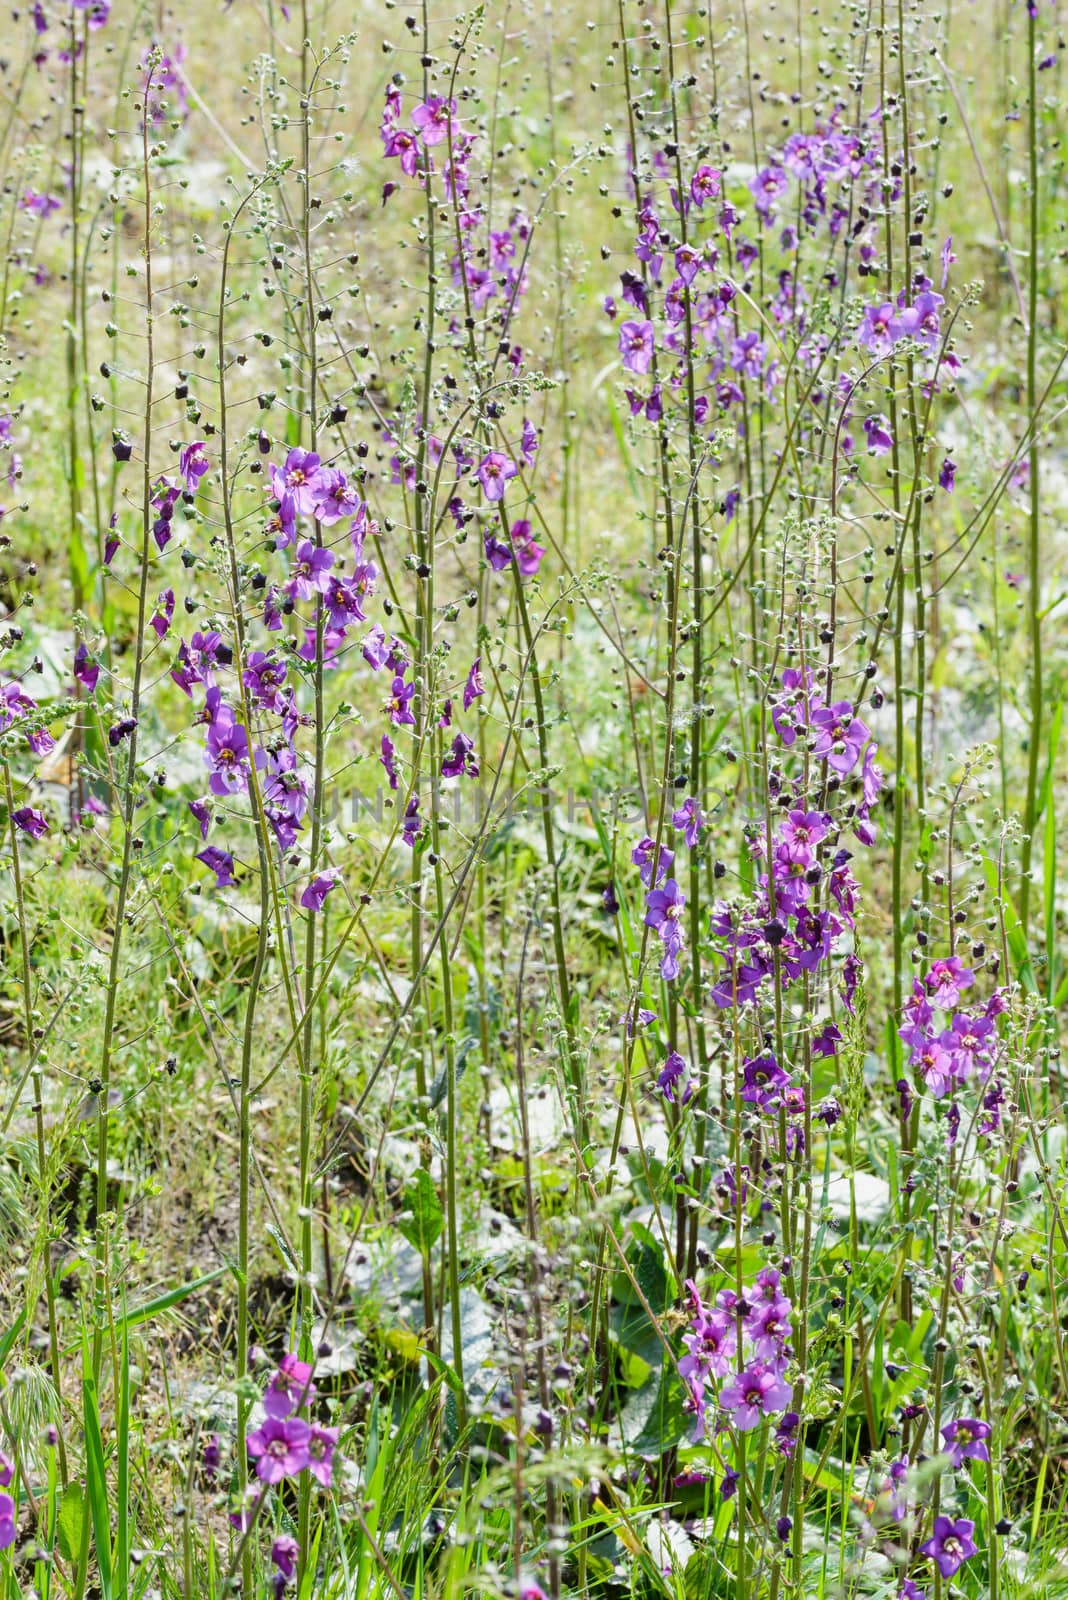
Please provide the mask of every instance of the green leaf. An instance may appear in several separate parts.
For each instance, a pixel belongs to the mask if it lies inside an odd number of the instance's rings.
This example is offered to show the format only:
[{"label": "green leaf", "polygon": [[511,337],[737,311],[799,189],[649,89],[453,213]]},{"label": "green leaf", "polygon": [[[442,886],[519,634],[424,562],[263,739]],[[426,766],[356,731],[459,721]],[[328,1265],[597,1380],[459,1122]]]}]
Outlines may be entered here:
[{"label": "green leaf", "polygon": [[72,1567],[80,1555],[86,1509],[84,1493],[79,1483],[72,1481],[60,1496],[56,1515],[55,1536],[61,1553],[67,1563]]},{"label": "green leaf", "polygon": [[441,1235],[444,1223],[444,1214],[436,1188],[428,1172],[421,1167],[404,1193],[405,1210],[398,1219],[398,1228],[406,1240],[423,1254],[427,1254]]},{"label": "green leaf", "polygon": [[86,1349],[83,1382],[83,1413],[86,1460],[86,1480],[97,1559],[102,1600],[113,1600],[109,1505],[108,1491],[95,1382]]}]

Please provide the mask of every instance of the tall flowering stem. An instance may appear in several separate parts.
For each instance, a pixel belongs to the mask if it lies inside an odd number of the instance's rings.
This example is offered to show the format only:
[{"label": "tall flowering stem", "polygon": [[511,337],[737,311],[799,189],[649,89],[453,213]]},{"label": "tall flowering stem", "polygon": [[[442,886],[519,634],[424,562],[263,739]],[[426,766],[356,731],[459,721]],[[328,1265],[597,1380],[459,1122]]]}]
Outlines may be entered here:
[{"label": "tall flowering stem", "polygon": [[134,847],[134,820],[137,803],[139,728],[146,645],[152,528],[154,523],[152,453],[155,365],[155,318],[152,257],[153,202],[152,162],[157,153],[152,138],[148,104],[156,62],[151,57],[142,85],[143,112],[141,141],[144,233],[143,253],[145,270],[144,318],[146,358],[143,421],[143,470],[136,629],[133,645],[133,674],[129,705],[126,766],[122,788],[122,853],[117,879],[114,924],[106,984],[97,1114],[96,1190],[96,1300],[92,1355],[93,1378],[98,1381],[102,1362],[104,1334],[109,1320],[106,1306],[109,1236],[107,1209],[110,1098],[114,1039],[127,906],[131,885]]}]

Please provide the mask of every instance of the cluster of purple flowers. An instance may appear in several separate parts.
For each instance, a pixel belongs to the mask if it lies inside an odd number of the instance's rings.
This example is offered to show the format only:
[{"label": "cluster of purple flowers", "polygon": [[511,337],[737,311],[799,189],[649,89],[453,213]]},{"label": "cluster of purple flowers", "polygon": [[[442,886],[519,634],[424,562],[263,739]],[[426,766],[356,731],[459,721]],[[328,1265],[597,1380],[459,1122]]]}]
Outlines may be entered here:
[{"label": "cluster of purple flowers", "polygon": [[[719,1290],[713,1307],[706,1307],[692,1279],[687,1282],[692,1304],[691,1326],[683,1337],[685,1352],[677,1367],[688,1388],[686,1407],[695,1415],[695,1442],[729,1426],[742,1433],[757,1427],[765,1417],[786,1411],[793,1391],[785,1376],[791,1354],[790,1346],[792,1306],[782,1291],[779,1271],[768,1266],[758,1273],[752,1287],[740,1295],[733,1289]],[[781,1421],[778,1444],[784,1455],[790,1452],[797,1419],[789,1412]],[[709,1385],[716,1384],[710,1417]]]},{"label": "cluster of purple flowers", "polygon": [[[776,972],[786,987],[806,973],[812,974],[838,949],[855,924],[857,882],[850,868],[851,852],[840,845],[829,854],[839,835],[839,824],[830,813],[806,809],[803,778],[798,776],[792,790],[777,780],[776,803],[790,808],[772,835],[769,859],[759,879],[760,894],[746,907],[717,902],[712,918],[712,935],[723,965],[710,994],[714,1004],[723,1009],[753,1005]],[[826,705],[811,672],[788,668],[782,674],[783,695],[772,709],[772,724],[787,749],[800,738],[839,786],[860,768],[860,798],[850,805],[848,816],[857,840],[866,846],[874,842],[877,830],[871,816],[882,781],[869,731],[847,700]],[[850,1012],[860,972],[859,959],[851,951],[844,957],[841,990],[842,1001]],[[763,836],[755,834],[750,847],[758,860],[768,854]]]},{"label": "cluster of purple flowers", "polygon": [[[1004,1087],[995,1074],[1000,1048],[996,1019],[1007,1009],[1008,997],[1004,988],[996,988],[982,1007],[958,1010],[964,992],[973,986],[976,974],[954,955],[933,961],[924,976],[914,978],[912,994],[905,1003],[899,1036],[910,1052],[910,1063],[924,1088],[939,1100],[949,1097],[948,1142],[952,1147],[961,1116],[954,1097],[960,1088],[973,1080],[982,1088],[984,1112],[977,1131],[988,1135],[1000,1128]],[[911,1104],[909,1081],[901,1080],[897,1086],[904,1113]]]},{"label": "cluster of purple flowers", "polygon": [[[248,1454],[255,1463],[256,1482],[250,1485],[242,1502],[230,1513],[230,1523],[241,1532],[247,1532],[265,1489],[308,1471],[324,1488],[331,1488],[338,1429],[306,1420],[297,1413],[310,1407],[316,1397],[312,1366],[291,1354],[285,1355],[273,1375],[262,1398],[266,1418],[260,1427],[247,1435]],[[276,1569],[272,1592],[280,1596],[295,1571],[300,1547],[290,1535],[279,1535],[272,1544],[271,1557]],[[220,1461],[217,1438],[205,1449],[205,1468],[213,1477]]]},{"label": "cluster of purple flowers", "polygon": [[247,1436],[248,1453],[256,1462],[256,1474],[263,1484],[274,1485],[307,1469],[323,1487],[331,1487],[334,1453],[338,1436],[338,1429],[303,1420],[297,1413],[311,1405],[316,1395],[312,1366],[289,1353],[283,1358],[264,1392],[263,1405],[266,1417],[260,1428]]}]

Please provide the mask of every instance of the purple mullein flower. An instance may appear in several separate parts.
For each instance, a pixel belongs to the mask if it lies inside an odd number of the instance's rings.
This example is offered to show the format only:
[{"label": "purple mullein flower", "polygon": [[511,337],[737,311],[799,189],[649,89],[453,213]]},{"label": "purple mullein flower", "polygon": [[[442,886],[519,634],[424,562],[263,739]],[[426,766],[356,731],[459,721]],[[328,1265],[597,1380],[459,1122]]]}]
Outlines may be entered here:
[{"label": "purple mullein flower", "polygon": [[415,691],[415,684],[406,684],[402,676],[395,676],[392,681],[390,699],[387,706],[391,721],[395,726],[415,724],[415,718],[409,707]]},{"label": "purple mullein flower", "polygon": [[733,1425],[739,1432],[747,1432],[758,1426],[765,1416],[784,1410],[791,1397],[791,1389],[782,1376],[762,1361],[756,1361],[749,1365],[719,1392],[719,1405],[729,1414]]},{"label": "purple mullein flower", "polygon": [[862,424],[867,440],[869,453],[875,456],[883,456],[891,450],[894,443],[887,418],[881,414],[875,414],[863,420]]},{"label": "purple mullein flower", "polygon": [[407,803],[403,823],[402,834],[404,842],[411,849],[422,835],[424,826],[423,822],[419,815],[419,797],[413,794]]},{"label": "purple mullein flower", "polygon": [[282,1358],[264,1394],[263,1403],[267,1416],[281,1421],[290,1416],[299,1408],[309,1403],[315,1398],[316,1390],[312,1382],[313,1368],[309,1363],[302,1361],[293,1353],[287,1353]]},{"label": "purple mullein flower", "polygon": [[950,493],[954,491],[957,468],[956,463],[947,455],[943,461],[939,472],[938,485],[946,492]]},{"label": "purple mullein flower", "polygon": [[275,499],[282,503],[288,496],[296,515],[313,515],[323,487],[323,476],[319,455],[296,448],[290,450],[282,467],[271,465],[269,469],[270,480]]},{"label": "purple mullein flower", "polygon": [[156,633],[158,638],[162,640],[169,630],[173,616],[175,605],[175,596],[172,588],[168,588],[160,593],[157,600],[157,608],[150,620],[150,625]]},{"label": "purple mullein flower", "polygon": [[493,450],[487,453],[480,462],[476,474],[487,500],[496,503],[503,499],[507,482],[516,476],[519,467],[503,452]]},{"label": "purple mullein flower", "polygon": [[657,1078],[657,1083],[666,1100],[671,1103],[686,1104],[693,1094],[693,1086],[689,1079],[689,1071],[685,1059],[677,1052],[670,1052]]},{"label": "purple mullein flower", "polygon": [[474,753],[474,741],[462,732],[457,732],[448,753],[443,758],[441,772],[443,777],[453,777],[464,776],[477,777],[480,769],[477,757]]},{"label": "purple mullein flower", "polygon": [[644,924],[660,933],[663,949],[661,964],[661,976],[669,982],[678,976],[679,966],[678,958],[682,948],[682,931],[680,921],[687,902],[675,879],[668,878],[662,887],[651,890],[647,898]]},{"label": "purple mullein flower", "polygon": [[18,829],[36,840],[48,833],[49,829],[48,822],[40,810],[30,807],[25,807],[14,810],[11,814],[12,820]]},{"label": "purple mullein flower", "polygon": [[305,539],[298,544],[290,577],[283,586],[287,594],[294,600],[308,601],[318,593],[326,593],[330,586],[330,570],[334,564],[333,552],[315,545],[311,540]]},{"label": "purple mullein flower", "polygon": [[966,1560],[977,1552],[973,1536],[975,1525],[972,1520],[963,1518],[954,1520],[944,1515],[938,1515],[934,1521],[932,1537],[920,1547],[921,1553],[930,1557],[935,1562],[944,1578],[952,1577]]},{"label": "purple mullein flower", "polygon": [[336,885],[336,875],[332,872],[328,872],[315,877],[304,890],[300,898],[300,905],[306,910],[317,913],[321,911],[328,895]]},{"label": "purple mullein flower", "polygon": [[210,462],[204,442],[198,440],[184,447],[179,455],[179,474],[184,480],[186,491],[191,494],[196,494],[200,479],[210,470]]},{"label": "purple mullein flower", "polygon": [[538,545],[533,538],[529,520],[521,519],[513,523],[510,530],[510,535],[515,553],[515,560],[521,574],[526,577],[536,575],[545,552],[544,548]]},{"label": "purple mullein flower", "polygon": [[934,1005],[947,1010],[956,1005],[962,991],[974,984],[974,972],[964,966],[961,958],[954,956],[935,960],[932,964],[924,981],[924,986]]},{"label": "purple mullein flower", "polygon": [[216,874],[216,888],[220,889],[233,886],[235,882],[233,875],[234,861],[232,855],[216,846],[209,846],[194,857]]},{"label": "purple mullein flower", "polygon": [[[639,867],[639,878],[646,888],[654,887],[654,875],[652,865],[652,857],[656,842],[650,837],[645,835],[633,849],[631,855],[631,863]],[[655,876],[655,883],[659,883],[670,871],[675,858],[673,852],[661,845]]]},{"label": "purple mullein flower", "polygon": [[397,791],[399,782],[395,759],[395,748],[388,735],[383,734],[381,740],[381,749],[380,762],[385,769],[391,790]]},{"label": "purple mullein flower", "polygon": [[249,755],[249,744],[247,732],[242,724],[220,719],[209,726],[205,758],[211,769],[209,784],[212,793],[217,796],[244,792],[247,787],[247,770]]},{"label": "purple mullein flower", "polygon": [[328,1488],[332,1485],[333,1459],[338,1437],[338,1428],[321,1425],[313,1422],[307,1446],[308,1469],[323,1487]]},{"label": "purple mullein flower", "polygon": [[829,707],[820,707],[812,712],[812,726],[816,734],[813,752],[818,758],[826,759],[831,768],[843,775],[850,772],[860,758],[863,746],[870,736],[867,726],[855,716],[850,701],[840,701]]},{"label": "purple mullein flower", "polygon": [[941,1431],[951,1463],[954,1468],[959,1468],[967,1458],[985,1462],[989,1461],[989,1451],[985,1441],[990,1437],[991,1429],[989,1424],[979,1419],[964,1417],[947,1424]]},{"label": "purple mullein flower", "polygon": [[91,694],[96,686],[101,671],[94,661],[85,645],[79,645],[74,654],[74,676]]},{"label": "purple mullein flower", "polygon": [[216,1476],[222,1457],[221,1441],[219,1433],[212,1433],[204,1445],[202,1451],[202,1466],[206,1477],[210,1480]]},{"label": "purple mullein flower", "polygon": [[198,824],[202,841],[206,841],[212,818],[210,802],[205,798],[188,802],[189,810]]},{"label": "purple mullein flower", "polygon": [[699,208],[718,197],[721,189],[721,177],[719,172],[707,164],[702,164],[697,169],[691,181],[690,190],[692,201]]},{"label": "purple mullein flower", "polygon": [[625,369],[639,376],[645,376],[649,372],[654,353],[654,329],[651,321],[628,320],[622,323],[619,330],[619,351]]},{"label": "purple mullein flower", "polygon": [[678,830],[683,831],[686,843],[691,849],[697,844],[701,830],[706,820],[700,809],[699,801],[693,797],[689,797],[672,814],[672,824]]},{"label": "purple mullein flower", "polygon": [[282,1419],[268,1415],[261,1428],[248,1435],[246,1443],[249,1455],[256,1460],[256,1474],[266,1484],[277,1484],[287,1477],[295,1476],[308,1465],[307,1448],[311,1433],[310,1425],[301,1419],[293,1417]]},{"label": "purple mullein flower", "polygon": [[271,1548],[271,1559],[283,1581],[288,1582],[294,1576],[300,1551],[300,1547],[296,1539],[290,1535],[283,1534],[276,1537]]},{"label": "purple mullein flower", "polygon": [[463,707],[465,711],[469,710],[475,699],[484,695],[485,689],[481,673],[481,656],[477,656],[472,664],[467,677],[463,693]]},{"label": "purple mullein flower", "polygon": [[857,335],[857,341],[874,355],[886,354],[893,346],[895,335],[892,330],[897,318],[897,310],[892,302],[885,302],[877,306],[866,307]]},{"label": "purple mullein flower", "polygon": [[742,1100],[756,1105],[763,1111],[775,1110],[782,1100],[781,1091],[791,1082],[788,1073],[780,1067],[774,1056],[770,1052],[760,1056],[746,1060],[743,1069]]}]

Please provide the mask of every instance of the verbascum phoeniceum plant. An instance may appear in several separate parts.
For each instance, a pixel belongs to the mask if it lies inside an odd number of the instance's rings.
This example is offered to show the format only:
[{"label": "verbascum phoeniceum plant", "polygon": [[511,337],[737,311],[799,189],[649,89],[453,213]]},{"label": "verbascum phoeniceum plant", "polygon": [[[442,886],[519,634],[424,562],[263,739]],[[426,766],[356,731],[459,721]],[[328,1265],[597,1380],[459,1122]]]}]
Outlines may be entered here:
[{"label": "verbascum phoeniceum plant", "polygon": [[0,68],[0,756],[3,761],[0,1586],[5,1596],[582,1597],[1015,1597],[1068,1593],[1061,1468],[1065,1440],[1063,1003],[1061,570],[1063,373],[1058,14],[1053,6],[780,5],[498,0],[456,12],[270,0],[41,0],[11,13]]}]

